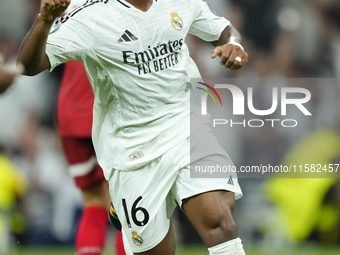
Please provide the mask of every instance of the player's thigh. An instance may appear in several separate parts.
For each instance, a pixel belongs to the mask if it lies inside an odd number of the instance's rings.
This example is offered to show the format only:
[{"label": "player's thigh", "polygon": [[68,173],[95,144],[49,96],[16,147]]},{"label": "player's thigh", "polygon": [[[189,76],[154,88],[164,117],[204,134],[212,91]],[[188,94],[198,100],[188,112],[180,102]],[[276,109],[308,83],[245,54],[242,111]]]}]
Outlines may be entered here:
[{"label": "player's thigh", "polygon": [[[182,206],[182,202],[187,199],[198,196],[200,194],[218,190],[231,192],[236,200],[242,197],[242,192],[238,183],[237,174],[231,170],[223,172],[222,169],[233,169],[234,164],[228,155],[218,143],[215,136],[211,133],[205,133],[204,138],[203,138],[191,147],[190,153],[186,156],[190,158],[191,162],[180,169],[171,191],[180,206]],[[220,166],[221,174],[217,179],[214,174],[206,173],[196,172],[197,167],[200,166],[200,169],[206,169],[210,166],[215,166]]]},{"label": "player's thigh", "polygon": [[139,253],[134,253],[137,255],[160,255],[158,254],[167,255],[175,255],[176,245],[176,244],[173,227],[172,224],[171,224],[168,232],[164,239],[155,247],[148,251]]},{"label": "player's thigh", "polygon": [[176,206],[170,193],[170,190],[176,178],[178,171],[174,171],[168,166],[173,166],[166,157],[160,157],[148,165],[138,170],[126,172],[122,171],[114,170],[109,182],[110,186],[110,194],[118,216],[121,222],[123,234],[126,235],[128,241],[131,248],[134,253],[151,252],[146,254],[153,254],[152,250],[157,249],[164,245],[168,245],[171,240],[169,237],[170,222],[173,210]]},{"label": "player's thigh", "polygon": [[[172,189],[172,193],[178,202],[200,234],[207,246],[212,246],[221,242],[223,238],[227,240],[232,233],[228,234],[227,232],[232,229],[235,224],[233,218],[233,211],[235,200],[242,196],[242,192],[237,179],[236,173],[227,171],[219,178],[208,178],[215,176],[205,173],[201,174],[196,172],[196,166],[205,167],[220,165],[222,170],[224,165],[226,169],[232,169],[233,163],[228,155],[218,143],[214,135],[210,132],[205,134],[197,143],[192,146],[190,154],[190,158],[196,160],[180,170],[175,183]],[[224,232],[219,235],[218,231]],[[224,237],[219,241],[220,236]]]},{"label": "player's thigh", "polygon": [[183,209],[187,215],[190,221],[198,232],[207,246],[211,247],[238,237],[236,226],[233,215],[235,203],[235,196],[232,192],[224,190],[216,190],[200,194],[183,200]]},{"label": "player's thigh", "polygon": [[190,170],[186,169],[180,175],[173,190],[174,195],[191,222],[200,235],[205,244],[209,247],[228,241],[237,237],[237,233],[236,226],[234,221],[233,214],[235,203],[235,199],[242,196],[242,192],[237,182],[237,178],[233,178],[233,183],[230,182],[230,178],[190,178]]}]

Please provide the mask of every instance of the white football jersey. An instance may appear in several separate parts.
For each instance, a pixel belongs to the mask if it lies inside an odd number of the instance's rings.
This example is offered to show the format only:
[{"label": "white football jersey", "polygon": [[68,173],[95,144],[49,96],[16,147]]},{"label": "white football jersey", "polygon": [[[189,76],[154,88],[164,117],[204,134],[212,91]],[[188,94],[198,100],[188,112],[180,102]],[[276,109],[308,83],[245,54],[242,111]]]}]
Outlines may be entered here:
[{"label": "white football jersey", "polygon": [[123,0],[88,0],[83,5],[72,10],[66,15],[57,20],[51,30],[48,40],[46,52],[49,58],[52,70],[58,65],[69,60],[80,60],[84,65],[95,96],[92,137],[98,160],[108,180],[113,169],[127,171],[136,169],[158,157],[190,135],[190,78],[200,78],[197,68],[190,56],[184,39],[188,33],[193,34],[206,41],[217,41],[222,32],[230,23],[224,18],[216,16],[202,0],[155,0],[148,11],[144,12]]}]

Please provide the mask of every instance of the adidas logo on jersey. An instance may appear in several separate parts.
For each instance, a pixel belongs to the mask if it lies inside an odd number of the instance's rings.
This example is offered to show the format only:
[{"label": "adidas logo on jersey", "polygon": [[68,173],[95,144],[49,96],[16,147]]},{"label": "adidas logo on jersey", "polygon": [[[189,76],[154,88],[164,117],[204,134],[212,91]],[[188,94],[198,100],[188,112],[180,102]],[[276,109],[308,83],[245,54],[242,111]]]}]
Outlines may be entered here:
[{"label": "adidas logo on jersey", "polygon": [[231,185],[234,185],[233,178],[232,180],[232,176],[231,175],[227,183]]},{"label": "adidas logo on jersey", "polygon": [[130,155],[129,157],[131,161],[133,161],[144,156],[143,152],[141,151],[139,151],[135,153]]},{"label": "adidas logo on jersey", "polygon": [[135,41],[139,39],[129,31],[127,30],[125,30],[124,34],[116,41],[120,42],[124,42]]}]

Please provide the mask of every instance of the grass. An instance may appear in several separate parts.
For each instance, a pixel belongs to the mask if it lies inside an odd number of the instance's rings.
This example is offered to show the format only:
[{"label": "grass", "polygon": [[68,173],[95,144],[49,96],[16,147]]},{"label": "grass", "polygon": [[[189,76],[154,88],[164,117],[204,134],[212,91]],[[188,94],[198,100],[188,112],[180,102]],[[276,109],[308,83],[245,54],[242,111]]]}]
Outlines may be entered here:
[{"label": "grass", "polygon": [[[336,248],[323,248],[316,246],[318,247],[302,248],[293,250],[277,251],[268,251],[262,250],[258,248],[250,248],[246,249],[246,254],[249,255],[300,255],[336,255],[340,254],[340,247]],[[74,250],[71,248],[66,248],[52,247],[50,248],[20,248],[13,252],[7,255],[74,255]],[[178,249],[176,255],[208,255],[207,249],[203,247],[184,247]],[[113,251],[107,251],[104,255],[113,255]]]}]

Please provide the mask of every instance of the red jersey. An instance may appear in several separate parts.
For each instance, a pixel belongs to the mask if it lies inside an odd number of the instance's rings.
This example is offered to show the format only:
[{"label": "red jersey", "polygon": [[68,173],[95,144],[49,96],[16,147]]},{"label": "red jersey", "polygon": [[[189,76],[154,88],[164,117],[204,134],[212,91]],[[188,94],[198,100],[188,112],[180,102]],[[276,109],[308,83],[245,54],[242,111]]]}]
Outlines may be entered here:
[{"label": "red jersey", "polygon": [[81,62],[75,61],[68,61],[65,65],[65,67],[58,98],[57,109],[57,118],[60,136],[65,137],[91,137],[92,123],[93,110],[94,96],[84,68]]}]

